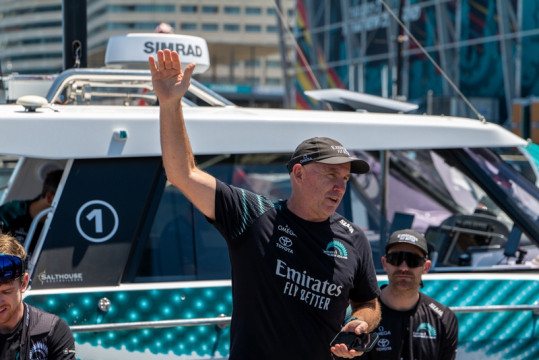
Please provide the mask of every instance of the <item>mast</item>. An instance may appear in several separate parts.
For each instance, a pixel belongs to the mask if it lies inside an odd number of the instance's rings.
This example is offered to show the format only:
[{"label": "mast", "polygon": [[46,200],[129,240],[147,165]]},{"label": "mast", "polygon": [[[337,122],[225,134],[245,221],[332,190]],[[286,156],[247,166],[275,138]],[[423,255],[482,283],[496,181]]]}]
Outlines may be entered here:
[{"label": "mast", "polygon": [[78,68],[87,68],[87,5],[86,0],[62,0],[63,32],[63,69]]}]

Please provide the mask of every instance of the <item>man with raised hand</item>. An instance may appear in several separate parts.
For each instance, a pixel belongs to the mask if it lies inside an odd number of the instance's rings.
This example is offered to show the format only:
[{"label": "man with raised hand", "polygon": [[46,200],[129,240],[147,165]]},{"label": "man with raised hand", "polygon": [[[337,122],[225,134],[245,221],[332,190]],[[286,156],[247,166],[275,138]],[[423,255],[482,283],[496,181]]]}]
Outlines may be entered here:
[{"label": "man with raised hand", "polygon": [[[361,229],[335,212],[345,192],[351,173],[362,174],[370,170],[367,163],[350,155],[342,145],[333,139],[318,137],[305,140],[298,146],[287,165],[292,187],[292,194],[288,200],[273,203],[264,197],[246,190],[225,184],[197,167],[185,127],[181,101],[188,88],[195,64],[188,64],[183,71],[178,53],[166,50],[157,52],[157,59],[150,57],[149,62],[154,90],[159,99],[162,155],[167,177],[213,224],[227,240],[232,269],[233,313],[231,327],[230,359],[331,359],[333,355],[350,358],[363,354],[340,343],[330,348],[330,342],[338,332],[345,331],[360,334],[375,330],[380,319],[380,311],[377,299],[379,292],[369,243]],[[345,312],[350,304],[353,314],[344,326]]]}]

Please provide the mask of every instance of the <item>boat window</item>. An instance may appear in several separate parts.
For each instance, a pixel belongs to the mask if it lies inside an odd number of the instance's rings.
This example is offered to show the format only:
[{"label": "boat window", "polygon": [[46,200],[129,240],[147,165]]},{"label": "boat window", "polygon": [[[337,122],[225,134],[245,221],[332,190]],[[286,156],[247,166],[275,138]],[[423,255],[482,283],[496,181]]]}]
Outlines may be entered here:
[{"label": "boat window", "polygon": [[[140,264],[135,277],[136,282],[223,279],[230,279],[230,264],[225,241],[219,233],[206,219],[185,197],[179,190],[168,182],[164,188],[152,226],[144,247],[144,260]],[[232,155],[198,156],[196,160],[200,167],[224,182],[250,190],[266,196],[274,201],[288,197],[290,193],[290,183],[285,164],[290,154],[247,154],[245,155]]]},{"label": "boat window", "polygon": [[533,183],[526,178],[521,177],[516,173],[501,159],[485,149],[471,149],[467,151],[472,157],[497,185],[499,189],[503,191],[508,197],[515,199],[515,203],[520,209],[524,213],[531,217],[536,223],[539,222],[539,197],[536,187]]},{"label": "boat window", "polygon": [[535,164],[533,159],[531,155],[523,148],[517,147],[511,147],[507,148],[492,148],[491,150],[495,152],[504,162],[508,164],[519,173],[533,184],[539,185],[539,168],[535,168]]},{"label": "boat window", "polygon": [[[493,199],[482,186],[471,178],[461,164],[454,160],[454,151],[409,150],[405,151],[393,151],[389,152],[390,168],[387,183],[387,212],[388,230],[405,214],[412,220],[411,227],[425,234],[429,243],[432,258],[438,271],[447,271],[452,267],[467,267],[471,270],[482,266],[494,269],[498,266],[530,263],[539,253],[539,248],[515,227],[511,218]],[[352,193],[353,221],[364,229],[372,245],[376,266],[381,267],[378,259],[384,251],[380,247],[380,228],[381,224],[380,209],[381,188],[380,175],[380,152],[363,153],[355,152],[359,156],[365,156],[371,167],[371,173],[354,178]],[[509,168],[502,160],[486,149],[474,149],[465,151],[471,154],[469,160],[477,163],[506,193],[506,198],[513,199],[527,216],[537,221],[537,211],[539,204],[536,191],[530,190],[532,185]],[[508,241],[512,242],[518,252],[505,251]],[[459,153],[461,157],[467,154]]]},{"label": "boat window", "polygon": [[[429,244],[436,271],[448,271],[453,267],[473,270],[480,266],[496,267],[500,264],[515,264],[519,254],[503,254],[513,227],[513,222],[510,217],[466,171],[449,156],[452,151],[408,150],[390,152],[387,204],[387,231],[391,231],[398,222],[426,234]],[[144,246],[145,261],[137,269],[134,282],[217,279],[229,279],[230,268],[226,243],[222,237],[175,187],[167,183],[162,191],[157,211]],[[285,166],[290,154],[245,154],[239,155],[221,154],[215,155],[197,156],[196,161],[200,167],[226,183],[247,189],[266,196],[272,200],[287,199],[291,193],[289,175]],[[381,207],[380,152],[352,151],[355,155],[369,162],[371,170],[368,174],[353,176],[338,211],[363,229],[371,244],[377,270],[382,271],[380,260],[382,254],[380,234],[382,227]],[[539,254],[539,248],[522,234],[517,240],[518,248],[529,252],[522,262],[528,261]]]},{"label": "boat window", "polygon": [[4,191],[8,186],[9,180],[16,164],[18,160],[18,157],[12,156],[8,156],[2,155],[0,158],[0,200],[2,199],[2,195]]}]

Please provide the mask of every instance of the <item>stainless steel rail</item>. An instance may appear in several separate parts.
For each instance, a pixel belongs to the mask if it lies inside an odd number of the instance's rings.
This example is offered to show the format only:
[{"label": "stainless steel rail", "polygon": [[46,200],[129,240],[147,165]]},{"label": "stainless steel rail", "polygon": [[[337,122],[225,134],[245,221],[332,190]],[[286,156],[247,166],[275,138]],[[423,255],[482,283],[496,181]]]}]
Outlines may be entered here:
[{"label": "stainless steel rail", "polygon": [[539,315],[539,303],[536,303],[532,305],[496,305],[474,306],[463,306],[449,307],[456,313],[463,313],[486,312],[496,312],[519,311],[533,311],[534,315]]},{"label": "stainless steel rail", "polygon": [[73,333],[94,332],[141,329],[150,328],[162,328],[186,326],[215,325],[221,327],[225,327],[229,325],[232,317],[226,316],[209,318],[187,319],[166,320],[156,321],[144,321],[138,322],[116,323],[85,325],[74,325],[70,327]]},{"label": "stainless steel rail", "polygon": [[[186,326],[215,325],[221,327],[227,327],[230,323],[232,317],[226,316],[221,317],[190,319],[182,319],[170,320],[117,323],[86,325],[75,325],[70,327],[73,333],[94,332],[98,332],[124,330],[131,330],[149,328],[162,328]],[[497,305],[475,306],[463,306],[449,307],[456,313],[469,313],[492,312],[521,311],[533,311],[534,315],[539,315],[539,303],[531,305]]]}]

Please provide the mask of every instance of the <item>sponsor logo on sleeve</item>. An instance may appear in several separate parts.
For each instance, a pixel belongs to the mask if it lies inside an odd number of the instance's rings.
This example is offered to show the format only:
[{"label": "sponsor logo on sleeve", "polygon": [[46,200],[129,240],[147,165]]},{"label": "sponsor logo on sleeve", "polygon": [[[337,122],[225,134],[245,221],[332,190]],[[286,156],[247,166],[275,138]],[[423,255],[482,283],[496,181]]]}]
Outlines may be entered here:
[{"label": "sponsor logo on sleeve", "polygon": [[354,232],[354,229],[351,224],[346,221],[343,219],[342,218],[339,222],[341,225],[348,229],[349,232],[352,233]]},{"label": "sponsor logo on sleeve", "polygon": [[427,306],[430,308],[440,317],[442,317],[444,312],[437,306],[433,303],[431,303]]}]

